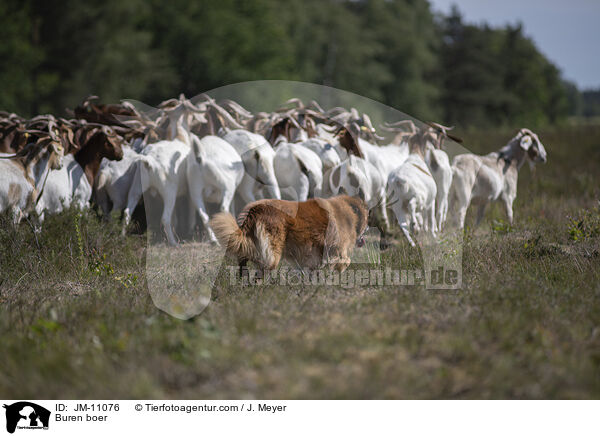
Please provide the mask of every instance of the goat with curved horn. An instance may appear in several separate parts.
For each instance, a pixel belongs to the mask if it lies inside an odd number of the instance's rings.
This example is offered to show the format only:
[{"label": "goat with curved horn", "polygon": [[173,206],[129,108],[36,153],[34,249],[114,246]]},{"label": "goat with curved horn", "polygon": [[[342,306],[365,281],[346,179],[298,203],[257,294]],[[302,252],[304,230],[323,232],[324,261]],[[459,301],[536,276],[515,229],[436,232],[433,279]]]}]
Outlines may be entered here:
[{"label": "goat with curved horn", "polygon": [[451,199],[450,210],[453,211],[454,222],[461,230],[464,226],[467,210],[472,203],[479,204],[475,226],[479,224],[484,217],[486,205],[493,201],[500,201],[503,205],[509,224],[513,223],[513,203],[517,195],[518,177],[518,171],[527,160],[531,164],[547,162],[547,153],[544,146],[536,134],[527,129],[520,129],[516,135],[501,149],[483,156],[467,153],[456,156],[452,162],[453,178],[451,189]]}]

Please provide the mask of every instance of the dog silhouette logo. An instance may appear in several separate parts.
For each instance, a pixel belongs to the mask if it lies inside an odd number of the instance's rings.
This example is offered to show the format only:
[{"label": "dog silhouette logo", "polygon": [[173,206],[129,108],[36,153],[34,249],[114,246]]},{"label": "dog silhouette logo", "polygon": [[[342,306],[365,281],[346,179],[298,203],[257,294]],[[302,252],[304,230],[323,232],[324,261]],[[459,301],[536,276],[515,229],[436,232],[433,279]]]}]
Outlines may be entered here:
[{"label": "dog silhouette logo", "polygon": [[48,429],[50,416],[51,412],[43,407],[31,402],[22,401],[7,405],[2,405],[6,410],[6,428],[9,433],[14,433],[16,429]]}]

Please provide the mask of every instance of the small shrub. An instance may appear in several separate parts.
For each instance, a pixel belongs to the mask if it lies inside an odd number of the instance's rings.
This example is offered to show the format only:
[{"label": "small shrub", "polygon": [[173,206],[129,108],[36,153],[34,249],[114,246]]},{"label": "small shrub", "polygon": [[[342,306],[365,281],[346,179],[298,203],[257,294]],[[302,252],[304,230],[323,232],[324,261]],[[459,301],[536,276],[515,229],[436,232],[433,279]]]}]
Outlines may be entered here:
[{"label": "small shrub", "polygon": [[525,252],[525,256],[531,257],[535,255],[537,253],[539,245],[541,239],[541,235],[539,234],[529,239],[525,242],[523,247]]},{"label": "small shrub", "polygon": [[569,217],[569,221],[567,225],[567,230],[569,235],[569,239],[575,242],[582,242],[600,235],[600,205],[592,209],[585,209],[580,211],[576,217]]},{"label": "small shrub", "polygon": [[126,288],[133,286],[137,283],[138,276],[129,272],[125,275],[116,275],[113,265],[107,261],[107,255],[99,253],[97,250],[92,250],[88,260],[88,270],[96,275],[104,277],[109,277],[120,283]]},{"label": "small shrub", "polygon": [[510,233],[514,230],[512,226],[509,222],[502,219],[496,219],[498,220],[493,220],[491,224],[491,229],[493,233],[498,234],[506,234]]}]

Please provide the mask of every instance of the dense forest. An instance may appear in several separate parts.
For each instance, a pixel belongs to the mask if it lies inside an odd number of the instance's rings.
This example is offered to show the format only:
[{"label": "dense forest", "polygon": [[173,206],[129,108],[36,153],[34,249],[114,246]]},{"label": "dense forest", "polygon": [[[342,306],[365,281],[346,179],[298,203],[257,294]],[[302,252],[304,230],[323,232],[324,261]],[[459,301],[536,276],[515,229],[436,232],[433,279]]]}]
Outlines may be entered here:
[{"label": "dense forest", "polygon": [[421,119],[434,119],[463,126],[510,125],[521,123],[533,126],[559,122],[569,115],[595,116],[600,112],[600,92],[581,93],[575,85],[562,79],[560,70],[541,54],[519,24],[496,28],[465,23],[456,7],[448,16],[435,14],[427,0],[307,0],[303,1],[253,0],[190,1],[186,0],[105,0],[101,2],[70,0],[0,0],[0,52],[2,59],[0,70],[0,108],[27,116],[48,112],[63,115],[65,107],[73,107],[89,94],[97,94],[105,101],[133,98],[152,104],[184,92],[189,97],[228,83],[264,79],[284,79],[318,83],[351,91],[380,101]]}]

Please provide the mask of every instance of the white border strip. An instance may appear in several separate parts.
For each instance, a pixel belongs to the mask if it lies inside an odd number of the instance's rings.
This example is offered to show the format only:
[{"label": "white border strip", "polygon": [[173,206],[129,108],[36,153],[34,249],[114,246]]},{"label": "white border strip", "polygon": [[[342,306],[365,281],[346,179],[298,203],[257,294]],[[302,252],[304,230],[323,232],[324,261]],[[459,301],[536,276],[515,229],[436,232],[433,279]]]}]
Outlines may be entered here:
[{"label": "white border strip", "polygon": [[[598,419],[599,401],[313,401],[207,401],[203,400],[185,401],[170,400],[106,401],[61,401],[29,400],[51,411],[49,427],[42,435],[78,435],[134,434],[138,431],[148,435],[168,435],[174,432],[193,432],[199,434],[240,434],[280,435],[335,434],[354,435],[398,433],[412,435],[483,435],[529,434],[560,435],[568,434],[587,435],[598,435]],[[41,434],[25,428],[17,429],[14,434],[22,436]],[[6,417],[3,409],[0,420],[0,434],[6,434]],[[10,405],[18,400],[2,400],[2,404]]]}]

